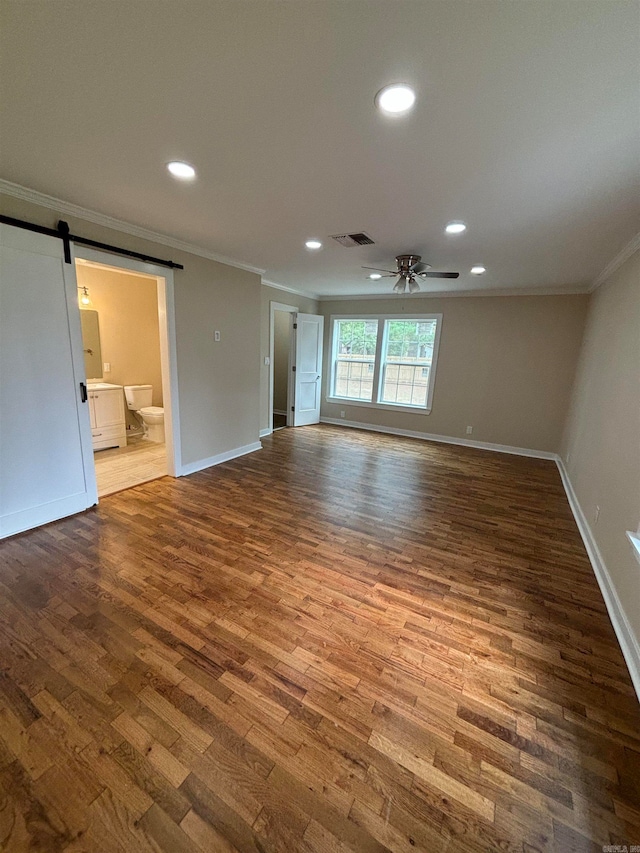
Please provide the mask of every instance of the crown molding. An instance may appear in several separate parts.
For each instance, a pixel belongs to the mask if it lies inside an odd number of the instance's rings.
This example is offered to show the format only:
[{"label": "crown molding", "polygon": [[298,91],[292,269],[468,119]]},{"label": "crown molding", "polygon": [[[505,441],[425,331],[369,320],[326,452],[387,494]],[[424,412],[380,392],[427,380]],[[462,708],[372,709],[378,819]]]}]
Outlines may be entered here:
[{"label": "crown molding", "polygon": [[555,296],[584,295],[589,292],[586,286],[573,286],[573,287],[553,289],[518,288],[502,289],[428,292],[422,292],[415,294],[403,294],[399,296],[393,293],[366,295],[362,294],[352,295],[322,295],[318,297],[320,302],[339,301],[383,300],[408,298],[412,300],[442,298],[475,297],[530,296]]},{"label": "crown molding", "polygon": [[263,278],[262,283],[264,285],[279,290],[302,296],[311,299],[318,301],[321,298],[316,293],[304,291],[277,283]]},{"label": "crown molding", "polygon": [[213,252],[203,247],[183,241],[165,234],[144,228],[77,205],[0,178],[0,193],[45,207],[60,213],[75,217],[124,233],[168,247],[250,272],[262,275],[265,270]]},{"label": "crown molding", "polygon": [[[158,244],[257,274],[262,276],[266,270],[214,252],[203,247],[124,221],[0,178],[0,193],[16,198],[117,231]],[[486,296],[531,296],[574,295],[593,292],[605,281],[630,257],[640,249],[640,232],[616,255],[588,287],[578,286],[558,289],[512,288],[480,291],[472,290],[414,294],[411,298],[438,298]],[[360,300],[388,299],[395,296],[391,294],[321,295],[282,285],[275,282],[263,279],[263,284],[273,288],[319,301]]]},{"label": "crown molding", "polygon": [[628,259],[637,251],[640,249],[640,233],[637,233],[609,263],[601,272],[589,288],[589,292],[593,292],[602,284]]}]

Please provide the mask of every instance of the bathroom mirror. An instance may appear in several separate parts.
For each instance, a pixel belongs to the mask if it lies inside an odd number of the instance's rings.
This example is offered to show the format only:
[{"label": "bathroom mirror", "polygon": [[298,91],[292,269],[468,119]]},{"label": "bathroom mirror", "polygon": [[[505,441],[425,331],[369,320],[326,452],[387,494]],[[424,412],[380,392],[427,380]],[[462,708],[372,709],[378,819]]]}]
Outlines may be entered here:
[{"label": "bathroom mirror", "polygon": [[87,379],[101,379],[103,374],[99,327],[98,311],[93,310],[80,310],[85,368]]}]

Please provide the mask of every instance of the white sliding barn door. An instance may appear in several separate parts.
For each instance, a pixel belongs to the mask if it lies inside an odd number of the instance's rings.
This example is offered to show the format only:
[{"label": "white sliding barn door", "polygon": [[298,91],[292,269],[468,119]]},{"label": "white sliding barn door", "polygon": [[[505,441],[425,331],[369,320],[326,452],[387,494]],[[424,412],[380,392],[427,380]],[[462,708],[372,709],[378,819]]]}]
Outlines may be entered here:
[{"label": "white sliding barn door", "polygon": [[6,225],[0,225],[0,537],[8,536],[83,510],[97,502],[88,405],[81,402],[80,383],[85,381],[75,270],[73,264],[65,264],[62,240]]},{"label": "white sliding barn door", "polygon": [[297,426],[318,423],[320,418],[323,336],[324,316],[296,313],[294,318],[295,364],[294,382],[293,425]]}]

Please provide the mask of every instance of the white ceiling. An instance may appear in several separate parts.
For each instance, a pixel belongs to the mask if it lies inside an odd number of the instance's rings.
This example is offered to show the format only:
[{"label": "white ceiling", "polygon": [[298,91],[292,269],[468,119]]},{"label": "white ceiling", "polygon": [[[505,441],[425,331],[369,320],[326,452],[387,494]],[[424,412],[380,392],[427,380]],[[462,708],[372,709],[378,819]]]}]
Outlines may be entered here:
[{"label": "white ceiling", "polygon": [[[359,265],[386,266],[401,252],[418,253],[436,269],[461,271],[457,282],[432,280],[425,286],[434,291],[585,289],[640,228],[640,4],[623,0],[417,0],[288,0],[58,0],[2,0],[2,177],[108,215],[173,236],[265,270],[265,280],[322,295],[390,292],[393,280],[369,282]],[[374,95],[385,83],[408,81],[419,94],[415,110],[403,120],[385,118],[374,109]],[[185,159],[197,166],[198,178],[191,185],[174,181],[164,167],[170,159]],[[331,233],[368,231],[376,245],[347,249],[326,240]],[[453,218],[467,222],[467,234],[448,238],[442,229]],[[303,247],[310,236],[325,240],[325,248],[313,254]],[[468,275],[474,262],[488,267],[483,277]]]}]

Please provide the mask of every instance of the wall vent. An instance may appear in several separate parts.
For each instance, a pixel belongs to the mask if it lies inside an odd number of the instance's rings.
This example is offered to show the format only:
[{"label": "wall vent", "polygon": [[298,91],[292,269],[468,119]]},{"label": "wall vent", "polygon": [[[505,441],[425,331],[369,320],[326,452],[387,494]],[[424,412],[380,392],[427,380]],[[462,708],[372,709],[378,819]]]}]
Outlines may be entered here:
[{"label": "wall vent", "polygon": [[352,233],[335,235],[331,235],[331,238],[338,242],[341,245],[347,247],[352,247],[358,245],[370,245],[375,243],[365,232],[356,232]]}]

